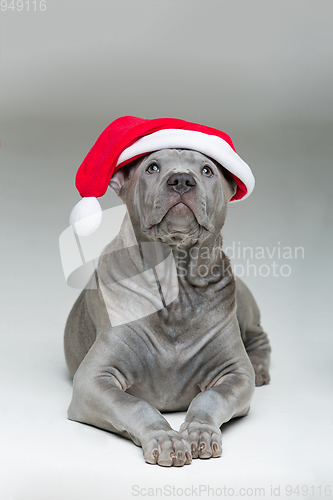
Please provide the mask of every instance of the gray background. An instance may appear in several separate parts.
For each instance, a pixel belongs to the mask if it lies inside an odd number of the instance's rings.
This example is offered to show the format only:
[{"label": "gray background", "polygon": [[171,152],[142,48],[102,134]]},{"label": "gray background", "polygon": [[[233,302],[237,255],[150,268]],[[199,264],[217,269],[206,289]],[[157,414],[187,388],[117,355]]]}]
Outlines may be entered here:
[{"label": "gray background", "polygon": [[[303,0],[111,1],[84,2],[46,0],[47,11],[1,12],[1,197],[2,211],[1,308],[1,435],[0,500],[133,498],[133,484],[142,488],[172,486],[179,488],[177,497],[186,497],[184,488],[203,484],[215,488],[243,488],[265,488],[265,498],[272,498],[271,487],[280,487],[280,498],[288,498],[285,486],[308,485],[308,498],[319,498],[319,488],[331,484],[332,440],[332,291],[332,208],[333,54],[333,2]],[[64,322],[79,291],[67,287],[63,277],[58,248],[58,236],[67,227],[70,210],[80,198],[74,186],[75,171],[99,134],[112,120],[126,113],[148,118],[167,116],[185,119],[221,129],[230,134],[240,155],[252,167],[257,183],[251,198],[230,208],[225,230],[225,243],[257,247],[304,247],[304,258],[251,261],[257,265],[290,265],[291,276],[245,277],[256,297],[273,347],[271,385],[256,390],[250,416],[225,426],[223,434],[224,454],[221,459],[194,462],[190,467],[170,470],[144,464],[140,449],[124,439],[94,428],[68,421],[65,414],[73,391],[64,362],[62,342]],[[105,209],[119,202],[109,193],[101,200]],[[180,425],[184,414],[167,416],[175,427]]]}]

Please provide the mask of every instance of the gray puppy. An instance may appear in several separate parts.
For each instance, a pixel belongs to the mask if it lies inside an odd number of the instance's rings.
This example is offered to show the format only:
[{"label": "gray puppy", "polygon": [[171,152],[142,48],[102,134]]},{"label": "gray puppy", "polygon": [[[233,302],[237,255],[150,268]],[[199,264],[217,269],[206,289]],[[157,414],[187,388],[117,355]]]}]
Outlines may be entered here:
[{"label": "gray puppy", "polygon": [[[73,396],[68,412],[70,419],[96,426],[132,439],[135,444],[142,447],[145,460],[152,464],[181,466],[190,463],[193,458],[219,457],[222,452],[221,425],[233,418],[247,415],[255,386],[269,383],[269,342],[260,324],[259,310],[250,292],[242,281],[233,277],[228,259],[222,251],[221,230],[225,221],[228,202],[237,189],[229,173],[213,160],[198,152],[189,150],[163,149],[147,155],[119,170],[112,178],[110,184],[127,206],[128,211],[119,234],[102,253],[96,273],[78,298],[68,318],[65,334],[65,351],[67,364],[74,379]],[[177,296],[169,303],[163,295],[165,288],[156,274],[147,272],[165,258],[164,248],[170,248],[177,274],[170,287],[177,286]],[[172,429],[160,411],[188,411],[179,432]],[[163,301],[163,308],[150,308],[157,299]],[[145,249],[153,243],[160,244],[153,252]],[[134,276],[140,276],[137,282],[130,279]]]}]

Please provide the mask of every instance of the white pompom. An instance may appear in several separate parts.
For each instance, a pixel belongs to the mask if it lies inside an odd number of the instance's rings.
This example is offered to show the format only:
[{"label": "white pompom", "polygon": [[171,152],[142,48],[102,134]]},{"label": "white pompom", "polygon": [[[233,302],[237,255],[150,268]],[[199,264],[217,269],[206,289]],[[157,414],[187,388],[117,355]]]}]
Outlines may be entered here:
[{"label": "white pompom", "polygon": [[102,218],[102,210],[97,198],[93,197],[85,197],[76,204],[73,209],[70,215],[69,222],[76,234],[80,236],[86,236],[94,232],[99,226],[101,222]]}]

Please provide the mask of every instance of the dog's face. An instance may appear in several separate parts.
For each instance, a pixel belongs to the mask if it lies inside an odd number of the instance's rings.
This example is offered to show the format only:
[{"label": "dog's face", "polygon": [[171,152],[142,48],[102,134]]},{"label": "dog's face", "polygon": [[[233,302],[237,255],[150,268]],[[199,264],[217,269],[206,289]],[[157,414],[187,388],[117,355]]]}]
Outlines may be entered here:
[{"label": "dog's face", "polygon": [[163,242],[181,247],[191,246],[210,233],[218,234],[221,230],[226,216],[227,204],[235,192],[236,186],[230,175],[219,165],[214,161],[201,153],[190,150],[164,149],[152,153],[119,170],[111,179],[110,186],[122,199],[126,203],[134,227],[136,227],[150,239]]}]

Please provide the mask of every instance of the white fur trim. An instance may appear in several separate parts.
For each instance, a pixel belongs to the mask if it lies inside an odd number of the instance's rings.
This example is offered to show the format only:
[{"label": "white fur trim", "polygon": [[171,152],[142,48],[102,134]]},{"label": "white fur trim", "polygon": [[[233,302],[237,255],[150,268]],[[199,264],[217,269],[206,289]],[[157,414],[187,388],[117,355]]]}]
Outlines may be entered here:
[{"label": "white fur trim", "polygon": [[102,218],[102,210],[97,198],[93,197],[85,197],[80,200],[74,207],[70,215],[70,219],[69,220],[70,224],[73,228],[74,232],[80,236],[87,236],[95,231],[99,226],[101,222]]},{"label": "white fur trim", "polygon": [[163,129],[143,137],[124,150],[119,157],[117,165],[121,163],[144,153],[148,153],[162,149],[175,148],[181,148],[188,149],[200,152],[212,158],[240,179],[244,183],[247,188],[247,193],[242,200],[248,197],[253,190],[255,182],[254,177],[250,168],[239,156],[228,143],[218,136],[207,134],[202,132],[179,129]]}]

